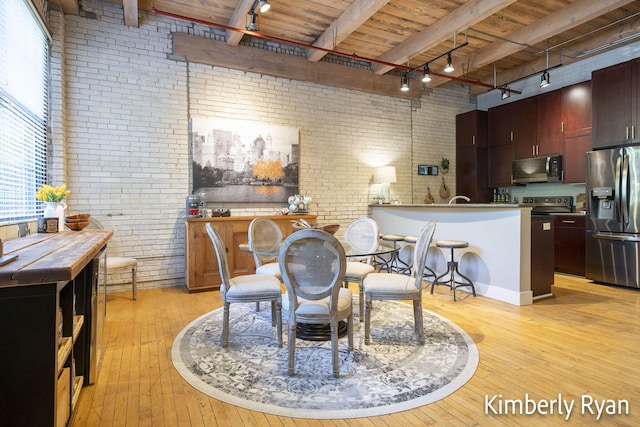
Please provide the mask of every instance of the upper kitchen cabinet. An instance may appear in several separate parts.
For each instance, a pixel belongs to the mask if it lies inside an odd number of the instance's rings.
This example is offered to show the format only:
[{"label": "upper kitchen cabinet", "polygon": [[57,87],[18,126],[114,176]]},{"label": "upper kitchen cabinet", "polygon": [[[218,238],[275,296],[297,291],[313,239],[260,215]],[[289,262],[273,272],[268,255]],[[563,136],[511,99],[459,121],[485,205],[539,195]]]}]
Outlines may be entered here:
[{"label": "upper kitchen cabinet", "polygon": [[591,81],[587,81],[562,88],[562,117],[564,138],[587,135],[591,135],[592,131],[592,106]]},{"label": "upper kitchen cabinet", "polygon": [[490,199],[488,183],[487,118],[487,112],[475,110],[456,116],[456,194],[466,195],[475,203],[489,203]]},{"label": "upper kitchen cabinet", "polygon": [[537,143],[531,146],[518,144],[516,148],[516,158],[538,157],[562,154],[563,135],[562,128],[562,89],[561,89],[536,96],[537,120]]},{"label": "upper kitchen cabinet", "polygon": [[488,131],[489,135],[489,147],[495,147],[512,144],[526,146],[534,146],[537,142],[537,130],[536,126],[537,118],[536,96],[489,109],[488,115],[489,123]]},{"label": "upper kitchen cabinet", "polygon": [[586,152],[591,150],[592,145],[591,98],[591,80],[563,88],[562,110],[564,139],[563,150],[564,161],[563,166],[564,170],[563,183],[584,183],[586,179]]},{"label": "upper kitchen cabinet", "polygon": [[593,122],[593,133],[592,144],[593,148],[601,148],[624,144],[640,142],[640,108],[639,104],[640,86],[640,60],[637,59],[592,72]]}]

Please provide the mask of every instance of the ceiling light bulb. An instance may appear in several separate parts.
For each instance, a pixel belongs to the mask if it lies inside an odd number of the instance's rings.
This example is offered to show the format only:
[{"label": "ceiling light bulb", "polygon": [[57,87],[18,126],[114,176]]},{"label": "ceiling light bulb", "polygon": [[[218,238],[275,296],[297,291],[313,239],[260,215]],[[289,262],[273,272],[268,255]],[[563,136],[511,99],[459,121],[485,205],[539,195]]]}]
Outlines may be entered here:
[{"label": "ceiling light bulb", "polygon": [[447,64],[445,68],[444,69],[445,72],[449,73],[454,71],[454,68],[452,64],[452,57],[450,53],[448,55]]},{"label": "ceiling light bulb", "polygon": [[427,64],[424,68],[424,75],[422,79],[422,82],[427,83],[431,81],[430,69],[429,68]]},{"label": "ceiling light bulb", "polygon": [[541,80],[540,87],[543,88],[549,85],[550,83],[550,77],[548,72],[546,71],[544,71],[541,77]]},{"label": "ceiling light bulb", "polygon": [[406,73],[402,76],[401,81],[401,86],[400,90],[403,91],[409,91],[409,83],[408,74]]},{"label": "ceiling light bulb", "polygon": [[260,0],[258,3],[258,8],[261,13],[267,12],[270,8],[271,4],[267,1],[269,0]]}]

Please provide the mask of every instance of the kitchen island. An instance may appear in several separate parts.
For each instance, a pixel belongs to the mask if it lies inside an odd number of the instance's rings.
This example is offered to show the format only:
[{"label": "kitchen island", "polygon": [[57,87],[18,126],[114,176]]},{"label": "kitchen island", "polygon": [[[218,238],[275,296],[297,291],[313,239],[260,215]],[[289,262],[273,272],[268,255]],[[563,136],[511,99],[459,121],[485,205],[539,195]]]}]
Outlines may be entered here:
[{"label": "kitchen island", "polygon": [[[420,204],[388,205],[372,204],[370,208],[370,217],[378,223],[381,233],[408,235],[417,235],[426,221],[433,221],[437,223],[433,240],[461,240],[469,242],[469,248],[454,251],[459,264],[460,271],[474,282],[477,294],[516,305],[530,305],[534,299],[531,287],[531,208],[513,204]],[[445,272],[450,252],[441,250],[433,245],[428,252],[427,265],[438,274]]]}]

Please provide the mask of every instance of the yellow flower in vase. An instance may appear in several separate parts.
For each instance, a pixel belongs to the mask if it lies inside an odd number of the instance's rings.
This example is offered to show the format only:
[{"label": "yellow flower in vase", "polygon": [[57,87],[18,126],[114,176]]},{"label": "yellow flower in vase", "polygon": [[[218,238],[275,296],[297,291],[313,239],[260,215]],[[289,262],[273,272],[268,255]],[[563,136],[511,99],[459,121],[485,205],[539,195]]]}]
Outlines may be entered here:
[{"label": "yellow flower in vase", "polygon": [[62,202],[65,198],[69,196],[71,192],[66,187],[66,183],[60,186],[54,187],[44,184],[46,185],[41,186],[37,194],[36,195],[36,199],[46,202]]}]

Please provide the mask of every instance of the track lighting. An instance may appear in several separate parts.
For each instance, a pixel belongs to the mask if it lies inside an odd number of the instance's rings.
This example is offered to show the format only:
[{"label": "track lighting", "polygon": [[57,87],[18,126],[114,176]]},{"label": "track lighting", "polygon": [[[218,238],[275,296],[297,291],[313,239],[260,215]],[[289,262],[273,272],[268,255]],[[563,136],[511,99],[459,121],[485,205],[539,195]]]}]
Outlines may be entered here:
[{"label": "track lighting", "polygon": [[409,80],[408,73],[404,73],[401,79],[401,85],[400,90],[403,91],[409,91]]},{"label": "track lighting", "polygon": [[428,64],[424,66],[424,74],[422,80],[423,83],[427,83],[431,81],[430,69],[429,68]]},{"label": "track lighting", "polygon": [[249,22],[247,26],[246,27],[247,30],[252,31],[258,31],[257,23],[257,19],[258,15],[252,10],[251,9],[248,13],[249,18]]},{"label": "track lighting", "polygon": [[449,52],[447,56],[447,64],[445,68],[444,69],[445,72],[449,73],[454,71],[454,68],[452,64],[452,56],[450,52]]},{"label": "track lighting", "polygon": [[504,100],[510,97],[510,93],[509,88],[506,84],[501,90],[501,99]]},{"label": "track lighting", "polygon": [[548,71],[545,70],[541,76],[541,80],[540,87],[543,88],[549,85],[550,83],[550,77]]},{"label": "track lighting", "polygon": [[260,0],[258,1],[257,2],[258,10],[262,13],[263,13],[267,12],[270,8],[271,6],[268,0]]}]

